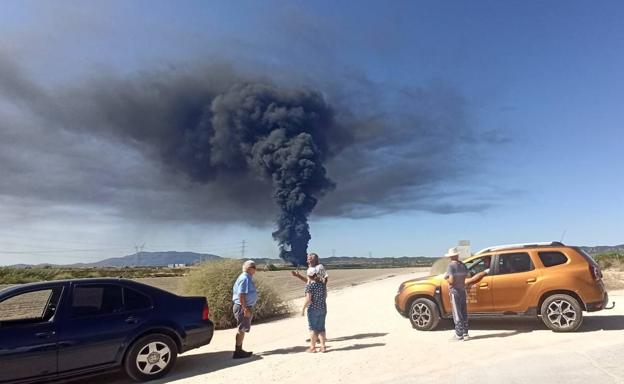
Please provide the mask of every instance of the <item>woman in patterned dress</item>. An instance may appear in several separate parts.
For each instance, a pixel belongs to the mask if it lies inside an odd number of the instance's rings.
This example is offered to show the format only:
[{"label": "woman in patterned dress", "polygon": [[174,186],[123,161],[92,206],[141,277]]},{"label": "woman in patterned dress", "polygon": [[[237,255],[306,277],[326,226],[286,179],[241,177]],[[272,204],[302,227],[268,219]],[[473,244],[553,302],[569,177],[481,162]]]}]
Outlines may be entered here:
[{"label": "woman in patterned dress", "polygon": [[308,309],[307,314],[310,333],[310,346],[307,351],[312,353],[316,352],[316,346],[317,340],[320,341],[320,351],[325,353],[326,349],[325,343],[326,339],[325,332],[325,321],[327,312],[326,299],[326,287],[323,283],[318,275],[316,268],[311,267],[306,271],[309,278],[309,282],[305,288],[305,293],[306,299],[302,311],[303,316],[307,307]]}]

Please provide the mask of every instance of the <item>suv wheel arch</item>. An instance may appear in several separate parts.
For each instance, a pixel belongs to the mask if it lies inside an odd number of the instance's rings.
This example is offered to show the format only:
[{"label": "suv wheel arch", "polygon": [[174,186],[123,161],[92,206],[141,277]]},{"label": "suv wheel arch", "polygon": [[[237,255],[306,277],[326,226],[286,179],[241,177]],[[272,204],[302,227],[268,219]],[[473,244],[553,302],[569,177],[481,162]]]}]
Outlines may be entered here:
[{"label": "suv wheel arch", "polygon": [[132,345],[138,340],[148,335],[154,334],[158,334],[165,335],[169,337],[173,340],[176,345],[178,351],[181,353],[182,349],[182,341],[180,336],[174,330],[167,328],[153,328],[135,336],[127,343],[126,348],[122,357],[121,361],[122,365],[126,359],[126,357],[129,352]]},{"label": "suv wheel arch", "polygon": [[441,318],[440,313],[440,309],[437,302],[434,297],[427,295],[415,295],[409,299],[408,304],[406,307],[407,311],[407,316],[411,323],[413,328],[423,331],[428,331],[436,328]]},{"label": "suv wheel arch", "polygon": [[549,297],[558,294],[568,295],[575,299],[581,307],[582,310],[585,311],[587,310],[585,304],[578,294],[575,292],[567,290],[552,290],[542,294],[537,305],[537,314],[542,316],[541,308],[545,300]]},{"label": "suv wheel arch", "polygon": [[571,295],[565,294],[554,294],[547,297],[541,305],[541,319],[548,328],[555,332],[574,332],[580,327],[583,321],[583,309],[579,301]]}]

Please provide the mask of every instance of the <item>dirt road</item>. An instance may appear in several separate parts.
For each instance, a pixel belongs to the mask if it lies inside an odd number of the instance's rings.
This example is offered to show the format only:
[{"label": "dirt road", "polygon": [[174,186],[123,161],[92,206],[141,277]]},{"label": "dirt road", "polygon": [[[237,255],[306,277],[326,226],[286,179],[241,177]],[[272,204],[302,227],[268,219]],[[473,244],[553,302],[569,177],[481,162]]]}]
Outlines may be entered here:
[{"label": "dirt road", "polygon": [[[621,362],[624,355],[624,291],[611,292],[611,298],[617,302],[615,309],[587,315],[579,332],[566,334],[553,333],[537,320],[475,320],[471,322],[472,340],[465,342],[450,342],[451,328],[447,323],[439,331],[419,332],[412,329],[407,319],[401,317],[394,309],[393,299],[399,283],[415,274],[408,274],[372,282],[332,292],[328,298],[328,353],[304,353],[308,328],[304,317],[295,317],[254,326],[244,346],[257,354],[251,359],[242,361],[230,359],[235,336],[233,330],[217,331],[212,344],[179,357],[177,367],[162,383],[300,383],[306,380],[329,383],[496,383],[503,381],[510,383],[624,383],[624,366]],[[81,381],[79,383],[131,383],[122,374],[115,374]]]}]

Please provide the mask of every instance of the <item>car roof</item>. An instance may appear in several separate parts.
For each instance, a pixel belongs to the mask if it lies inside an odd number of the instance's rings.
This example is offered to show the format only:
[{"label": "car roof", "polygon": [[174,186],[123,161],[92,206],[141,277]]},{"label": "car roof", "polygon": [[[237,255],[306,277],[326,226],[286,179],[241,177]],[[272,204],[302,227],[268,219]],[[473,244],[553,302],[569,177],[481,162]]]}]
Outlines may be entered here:
[{"label": "car roof", "polygon": [[474,255],[478,255],[495,251],[507,250],[520,249],[534,248],[555,247],[562,247],[566,245],[561,242],[555,241],[550,242],[545,242],[525,243],[513,244],[494,246],[482,249]]},{"label": "car roof", "polygon": [[0,293],[6,293],[18,290],[27,290],[41,288],[79,283],[114,283],[112,282],[123,283],[131,285],[138,285],[142,287],[155,288],[148,285],[137,282],[132,280],[120,278],[114,278],[110,277],[108,278],[79,278],[73,279],[53,280],[19,284],[12,285],[1,290]]}]

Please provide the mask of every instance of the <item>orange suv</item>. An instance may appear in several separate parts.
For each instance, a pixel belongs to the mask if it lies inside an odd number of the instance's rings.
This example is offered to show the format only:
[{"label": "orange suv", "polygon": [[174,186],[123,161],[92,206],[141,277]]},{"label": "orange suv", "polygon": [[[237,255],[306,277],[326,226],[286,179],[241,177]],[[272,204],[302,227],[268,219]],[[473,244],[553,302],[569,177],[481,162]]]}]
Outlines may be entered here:
[{"label": "orange suv", "polygon": [[[584,311],[590,312],[607,309],[608,296],[602,281],[602,273],[597,263],[586,253],[578,247],[567,246],[559,242],[508,245],[487,248],[463,260],[472,275],[489,268],[491,272],[478,283],[467,289],[467,300],[469,317],[539,316],[548,328],[556,332],[566,332],[575,331],[581,325]],[[442,274],[405,281],[401,284],[395,299],[396,310],[402,315],[410,319],[413,327],[419,330],[434,330],[441,318],[452,318],[448,284]]]}]

